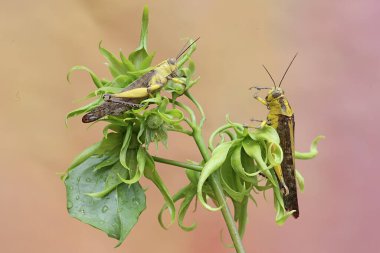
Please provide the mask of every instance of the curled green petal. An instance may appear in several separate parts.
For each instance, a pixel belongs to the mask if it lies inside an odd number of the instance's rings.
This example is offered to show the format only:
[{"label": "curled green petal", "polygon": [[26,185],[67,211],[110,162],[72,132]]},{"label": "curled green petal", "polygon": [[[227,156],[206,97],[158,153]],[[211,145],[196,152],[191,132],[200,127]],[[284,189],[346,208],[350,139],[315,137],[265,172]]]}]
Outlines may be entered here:
[{"label": "curled green petal", "polygon": [[214,150],[212,155],[209,161],[205,164],[204,168],[201,173],[198,184],[197,189],[198,197],[203,206],[207,209],[211,211],[217,211],[221,209],[222,208],[221,206],[216,208],[209,206],[204,199],[202,194],[202,190],[203,186],[206,181],[211,175],[214,172],[220,168],[223,163],[226,159],[229,150],[233,142],[227,142],[220,145]]},{"label": "curled green petal", "polygon": [[[186,193],[194,188],[195,187],[190,184],[181,189],[175,194],[173,195],[172,199],[174,203],[175,203],[181,199],[185,198]],[[158,220],[161,227],[165,229],[168,229],[169,226],[166,226],[163,221],[163,217],[162,217],[165,210],[168,209],[168,205],[165,203],[161,209],[158,216]]]},{"label": "curled green petal", "polygon": [[154,183],[161,193],[169,210],[169,212],[171,216],[171,220],[170,224],[172,224],[175,220],[176,213],[175,208],[174,202],[167,188],[160,177],[155,168],[155,166],[153,158],[146,152],[145,154],[146,156],[146,166],[144,171],[144,175],[146,178],[150,180]]},{"label": "curled green petal", "polygon": [[279,144],[272,142],[268,144],[267,153],[268,157],[267,155],[269,161],[272,166],[275,166],[280,165],[283,159],[283,152]]},{"label": "curled green petal", "polygon": [[118,175],[121,181],[122,181],[127,184],[133,184],[139,181],[144,173],[145,164],[146,162],[145,149],[141,146],[140,145],[137,154],[137,169],[135,173],[131,179],[127,179],[123,178],[119,173]]},{"label": "curled green petal", "polygon": [[264,126],[260,128],[253,132],[250,132],[249,135],[250,135],[252,139],[262,140],[275,143],[278,144],[280,143],[280,139],[277,132],[276,131],[273,127],[266,125],[264,125]]},{"label": "curled green petal", "polygon": [[262,153],[260,144],[252,139],[246,138],[243,142],[243,147],[245,151],[249,156],[255,160],[258,165],[258,167],[260,170],[267,178],[273,185],[278,187],[278,184],[269,170],[269,167],[267,166],[262,158]]},{"label": "curled green petal", "polygon": [[304,178],[298,170],[295,170],[295,174],[298,185],[302,193],[303,190],[304,192]]},{"label": "curled green petal", "polygon": [[234,171],[239,175],[245,180],[250,181],[252,178],[253,177],[259,174],[261,172],[254,172],[250,173],[246,171],[242,164],[242,158],[241,154],[242,150],[242,146],[241,145],[237,147],[232,151],[231,161],[231,165]]},{"label": "curled green petal", "polygon": [[195,229],[196,228],[196,224],[194,222],[193,224],[189,226],[185,226],[183,223],[183,221],[186,215],[188,209],[193,199],[196,194],[196,190],[195,187],[192,191],[188,191],[186,194],[184,199],[180,206],[178,213],[178,224],[183,230],[187,231],[191,231]]},{"label": "curled green petal", "polygon": [[177,124],[184,120],[184,116],[183,112],[177,109],[170,109],[172,110],[168,110],[163,113],[159,111],[158,112],[159,114],[166,123],[171,124]]},{"label": "curled green petal", "polygon": [[116,58],[113,54],[101,46],[102,42],[101,40],[99,43],[99,50],[102,55],[107,59],[109,68],[111,70],[113,77],[116,77],[122,74],[126,74],[127,72],[122,62]]},{"label": "curled green petal", "polygon": [[297,159],[306,160],[314,158],[318,153],[317,146],[320,140],[325,139],[325,136],[317,136],[312,142],[312,143],[310,147],[310,151],[306,153],[297,152],[296,150],[295,154],[295,158]]},{"label": "curled green petal", "polygon": [[69,83],[70,82],[70,78],[73,71],[76,71],[81,70],[85,71],[89,73],[93,81],[93,82],[97,88],[99,88],[103,86],[101,79],[90,69],[84,66],[73,66],[69,71],[67,75],[67,79]]},{"label": "curled green petal", "polygon": [[132,133],[132,126],[128,126],[125,134],[122,146],[120,150],[120,162],[125,168],[129,169],[129,166],[128,168],[126,158],[127,154],[130,141],[131,141]]}]

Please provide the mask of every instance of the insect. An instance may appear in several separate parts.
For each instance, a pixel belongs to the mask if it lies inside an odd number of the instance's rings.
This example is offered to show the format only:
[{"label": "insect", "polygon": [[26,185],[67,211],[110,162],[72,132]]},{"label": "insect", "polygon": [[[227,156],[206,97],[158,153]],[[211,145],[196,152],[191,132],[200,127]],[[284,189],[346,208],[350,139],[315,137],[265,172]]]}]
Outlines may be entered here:
[{"label": "insect", "polygon": [[89,123],[97,120],[107,115],[115,115],[115,116],[123,114],[125,111],[140,107],[140,102],[141,102],[152,94],[160,90],[169,80],[173,80],[175,82],[183,84],[181,80],[177,78],[176,73],[178,59],[200,38],[198,38],[189,45],[183,47],[176,58],[170,58],[158,64],[151,70],[133,82],[119,93],[115,94],[107,94],[103,95],[103,103],[86,114],[82,118],[82,123]]},{"label": "insect", "polygon": [[[280,138],[280,145],[283,151],[284,156],[281,165],[277,166],[274,168],[279,182],[283,197],[285,209],[289,211],[295,210],[292,215],[297,219],[299,216],[299,211],[297,195],[297,189],[295,173],[295,155],[294,132],[295,126],[294,113],[283,91],[280,86],[289,69],[298,54],[296,54],[288,66],[278,86],[276,86],[276,83],[267,68],[263,65],[264,68],[270,77],[275,87],[271,88],[254,87],[258,92],[253,96],[256,99],[267,107],[269,111],[266,123],[274,128],[277,132]],[[269,89],[268,93],[265,99],[257,96],[259,90]]]}]

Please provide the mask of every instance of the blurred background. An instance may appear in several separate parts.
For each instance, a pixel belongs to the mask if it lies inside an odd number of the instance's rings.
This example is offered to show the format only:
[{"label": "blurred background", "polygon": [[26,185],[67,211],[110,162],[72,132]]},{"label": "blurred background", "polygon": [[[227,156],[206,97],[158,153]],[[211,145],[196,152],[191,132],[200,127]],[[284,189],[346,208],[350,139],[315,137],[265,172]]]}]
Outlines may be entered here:
[{"label": "blurred background", "polygon": [[[206,111],[205,138],[224,122],[227,112],[235,122],[249,123],[250,118],[264,119],[267,112],[263,106],[253,99],[248,88],[256,84],[272,85],[261,65],[265,63],[276,80],[280,79],[292,56],[299,51],[298,57],[282,85],[296,114],[296,146],[298,151],[307,151],[312,138],[322,133],[328,138],[319,144],[320,153],[316,159],[309,161],[297,161],[297,167],[306,179],[306,188],[299,198],[301,214],[299,220],[289,219],[282,228],[275,224],[272,196],[265,200],[259,195],[257,207],[250,203],[248,224],[244,242],[247,252],[378,252],[378,216],[380,212],[378,181],[380,177],[375,147],[378,142],[380,74],[380,35],[378,30],[380,5],[377,1],[332,0],[310,1],[293,0],[283,1],[215,1],[147,1],[95,0],[37,1],[16,0],[0,2],[1,91],[0,200],[0,252],[11,252],[234,252],[224,246],[219,236],[222,232],[225,244],[230,242],[221,214],[207,211],[200,207],[185,220],[189,224],[194,221],[199,225],[194,232],[184,232],[174,224],[168,231],[162,230],[155,218],[164,200],[151,182],[143,181],[144,187],[148,187],[147,198],[148,207],[122,246],[114,250],[117,242],[101,232],[70,217],[66,210],[65,188],[58,174],[67,168],[74,156],[101,137],[102,123],[89,128],[80,122],[80,117],[70,120],[68,129],[64,123],[66,113],[83,104],[79,99],[87,95],[94,87],[87,73],[77,72],[69,85],[65,75],[72,65],[86,65],[102,77],[110,77],[98,49],[98,42],[103,39],[103,46],[113,52],[134,50],[138,43],[142,10],[145,3],[150,7],[149,50],[156,51],[155,64],[176,54],[188,37],[201,37],[194,58],[201,81],[192,90]],[[199,160],[200,156],[191,140],[178,136],[169,140],[169,150],[159,150],[161,155],[170,158]],[[181,187],[186,181],[181,168],[158,165],[158,169],[172,193]]]}]

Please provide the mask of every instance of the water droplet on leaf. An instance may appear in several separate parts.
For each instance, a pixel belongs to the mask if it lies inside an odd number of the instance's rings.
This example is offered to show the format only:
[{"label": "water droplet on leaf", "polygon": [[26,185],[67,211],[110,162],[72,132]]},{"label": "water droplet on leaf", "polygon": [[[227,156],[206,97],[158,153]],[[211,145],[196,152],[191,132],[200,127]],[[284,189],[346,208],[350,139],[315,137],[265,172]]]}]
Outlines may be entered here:
[{"label": "water droplet on leaf", "polygon": [[104,213],[108,211],[109,207],[106,205],[104,205],[102,209],[103,214]]},{"label": "water droplet on leaf", "polygon": [[73,203],[69,200],[67,202],[67,209],[71,209],[73,207]]}]

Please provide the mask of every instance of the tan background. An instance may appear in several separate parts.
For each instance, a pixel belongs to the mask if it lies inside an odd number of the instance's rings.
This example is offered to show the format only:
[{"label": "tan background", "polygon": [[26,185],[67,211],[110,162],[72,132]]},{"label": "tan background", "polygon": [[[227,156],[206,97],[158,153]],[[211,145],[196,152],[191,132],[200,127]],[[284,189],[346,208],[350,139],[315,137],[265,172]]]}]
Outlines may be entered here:
[{"label": "tan background", "polygon": [[[194,56],[201,81],[193,90],[205,109],[208,118],[205,130],[206,137],[223,122],[228,112],[234,121],[248,123],[251,117],[265,118],[266,109],[253,100],[248,88],[254,84],[270,84],[269,80],[260,65],[265,63],[278,80],[294,53],[298,51],[299,56],[283,84],[296,114],[296,141],[298,150],[306,150],[311,140],[318,134],[325,134],[327,138],[320,146],[320,155],[313,161],[299,162],[298,166],[306,180],[306,191],[300,196],[301,214],[299,220],[290,220],[281,228],[275,224],[271,197],[266,201],[260,196],[258,209],[251,203],[249,207],[250,219],[244,241],[248,252],[375,252],[378,247],[378,216],[380,212],[378,180],[380,175],[376,150],[378,142],[380,74],[379,69],[380,46],[378,28],[380,7],[378,1],[304,1],[298,0],[276,1],[147,1],[150,8],[149,48],[157,52],[155,63],[176,54],[183,43],[183,38],[200,36],[199,47]],[[197,221],[199,227],[192,233],[183,232],[174,224],[167,232],[160,228],[156,220],[156,216],[163,202],[157,190],[145,180],[143,185],[148,187],[148,208],[124,244],[118,249],[113,248],[116,242],[97,230],[69,217],[65,207],[65,189],[57,174],[65,170],[74,156],[84,148],[99,139],[101,126],[96,126],[89,129],[76,118],[69,122],[69,129],[64,126],[64,114],[81,104],[74,102],[83,97],[93,88],[89,78],[84,72],[74,75],[71,85],[66,83],[66,73],[71,66],[79,64],[88,66],[101,76],[108,76],[103,59],[97,50],[98,41],[103,40],[104,46],[115,53],[121,47],[125,53],[135,48],[138,40],[143,2],[114,0],[48,1],[2,0],[0,6],[1,93],[0,170],[0,252],[233,252],[220,243],[220,231],[223,230],[225,241],[229,241],[220,214],[207,212],[201,208],[186,221]],[[191,141],[178,138],[169,142],[169,151],[161,151],[162,156],[180,159],[200,159]],[[159,170],[173,193],[185,182],[180,168],[159,165]]]}]

